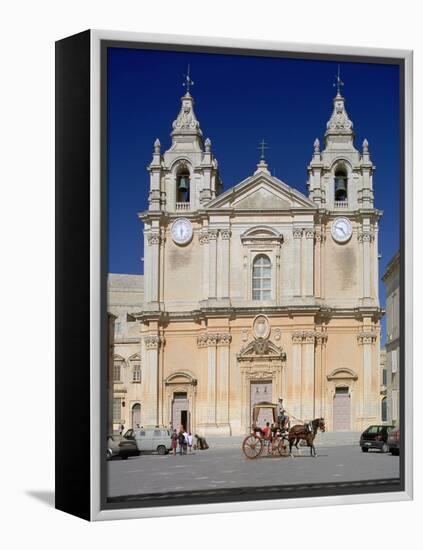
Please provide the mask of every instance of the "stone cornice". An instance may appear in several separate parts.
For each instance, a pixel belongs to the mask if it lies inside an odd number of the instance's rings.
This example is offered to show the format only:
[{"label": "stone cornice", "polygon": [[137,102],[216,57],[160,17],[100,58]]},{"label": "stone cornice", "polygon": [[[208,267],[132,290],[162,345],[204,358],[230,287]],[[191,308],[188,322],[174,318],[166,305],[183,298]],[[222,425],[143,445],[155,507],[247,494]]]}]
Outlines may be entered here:
[{"label": "stone cornice", "polygon": [[186,311],[142,311],[132,314],[133,318],[138,321],[146,323],[154,321],[164,325],[172,321],[193,321],[198,323],[210,318],[222,318],[231,319],[247,317],[254,317],[259,314],[274,315],[291,317],[295,315],[306,315],[321,320],[326,320],[339,318],[343,318],[361,320],[365,318],[373,318],[373,321],[377,321],[384,315],[384,310],[378,306],[372,307],[367,306],[347,308],[335,308],[317,304],[307,305],[296,305],[282,306],[278,305],[272,306],[220,307],[216,306],[210,307],[201,307],[198,309]]}]

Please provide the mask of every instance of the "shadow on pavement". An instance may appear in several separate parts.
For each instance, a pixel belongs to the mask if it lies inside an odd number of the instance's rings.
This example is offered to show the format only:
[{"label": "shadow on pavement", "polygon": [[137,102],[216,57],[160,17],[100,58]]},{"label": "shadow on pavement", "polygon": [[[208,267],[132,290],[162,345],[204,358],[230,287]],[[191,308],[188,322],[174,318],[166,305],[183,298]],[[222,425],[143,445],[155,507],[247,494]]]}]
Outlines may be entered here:
[{"label": "shadow on pavement", "polygon": [[44,504],[50,507],[54,507],[55,503],[55,492],[53,491],[42,491],[30,490],[25,492],[27,495],[38,500]]}]

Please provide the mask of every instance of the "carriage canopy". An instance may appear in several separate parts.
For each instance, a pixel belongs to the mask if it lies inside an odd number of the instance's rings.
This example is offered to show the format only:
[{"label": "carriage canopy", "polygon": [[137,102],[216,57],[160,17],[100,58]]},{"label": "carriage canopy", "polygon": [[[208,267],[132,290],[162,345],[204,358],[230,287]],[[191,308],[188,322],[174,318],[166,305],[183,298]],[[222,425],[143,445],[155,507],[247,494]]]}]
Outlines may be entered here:
[{"label": "carriage canopy", "polygon": [[261,409],[270,409],[272,410],[273,418],[273,422],[276,423],[277,422],[278,412],[278,404],[276,404],[268,402],[259,402],[261,403],[256,403],[253,408],[253,422],[256,423],[258,419],[259,415]]}]

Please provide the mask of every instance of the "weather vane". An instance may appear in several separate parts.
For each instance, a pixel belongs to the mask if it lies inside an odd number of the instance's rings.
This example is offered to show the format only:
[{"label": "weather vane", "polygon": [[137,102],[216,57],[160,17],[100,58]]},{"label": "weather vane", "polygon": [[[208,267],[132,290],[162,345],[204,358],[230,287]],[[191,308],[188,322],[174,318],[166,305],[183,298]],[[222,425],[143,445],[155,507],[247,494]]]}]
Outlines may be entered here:
[{"label": "weather vane", "polygon": [[258,149],[262,151],[261,152],[260,160],[265,160],[265,156],[264,153],[265,149],[269,149],[269,148],[264,140],[264,138],[261,143],[259,145]]},{"label": "weather vane", "polygon": [[340,66],[338,63],[338,72],[335,78],[336,78],[336,82],[333,84],[334,88],[336,85],[337,89],[337,93],[340,94],[340,90],[343,85],[344,87],[344,83],[341,79],[340,74]]},{"label": "weather vane", "polygon": [[187,91],[188,94],[190,90],[190,86],[192,86],[194,85],[194,81],[191,79],[190,74],[190,64],[188,64],[188,68],[187,73],[186,75],[183,75],[185,79],[185,81],[183,84],[184,87],[186,87]]}]

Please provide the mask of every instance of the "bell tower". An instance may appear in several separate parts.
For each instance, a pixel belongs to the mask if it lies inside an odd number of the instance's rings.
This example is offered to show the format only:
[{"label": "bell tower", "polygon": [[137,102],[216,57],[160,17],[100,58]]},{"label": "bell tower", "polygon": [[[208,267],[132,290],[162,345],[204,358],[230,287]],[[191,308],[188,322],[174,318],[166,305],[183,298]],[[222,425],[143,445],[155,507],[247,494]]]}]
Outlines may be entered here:
[{"label": "bell tower", "polygon": [[188,73],[186,85],[187,91],[181,99],[181,105],[179,113],[173,123],[171,135],[172,141],[171,147],[162,155],[160,142],[157,138],[154,144],[153,158],[148,168],[150,176],[149,210],[164,211],[174,213],[193,212],[217,196],[221,191],[223,186],[218,173],[218,163],[212,153],[211,142],[208,138],[204,140],[202,131],[194,110],[194,100],[189,90],[193,84]]},{"label": "bell tower", "polygon": [[333,112],[328,122],[324,138],[325,147],[323,151],[320,150],[320,143],[317,137],[314,143],[314,152],[308,168],[308,185],[309,196],[319,207],[340,213],[344,211],[354,211],[364,208],[373,209],[373,172],[376,168],[370,160],[369,145],[366,139],[363,141],[361,153],[354,147],[354,138],[353,123],[350,119],[345,107],[345,99],[341,93],[342,82],[338,72],[337,83],[337,93],[333,100]]}]

